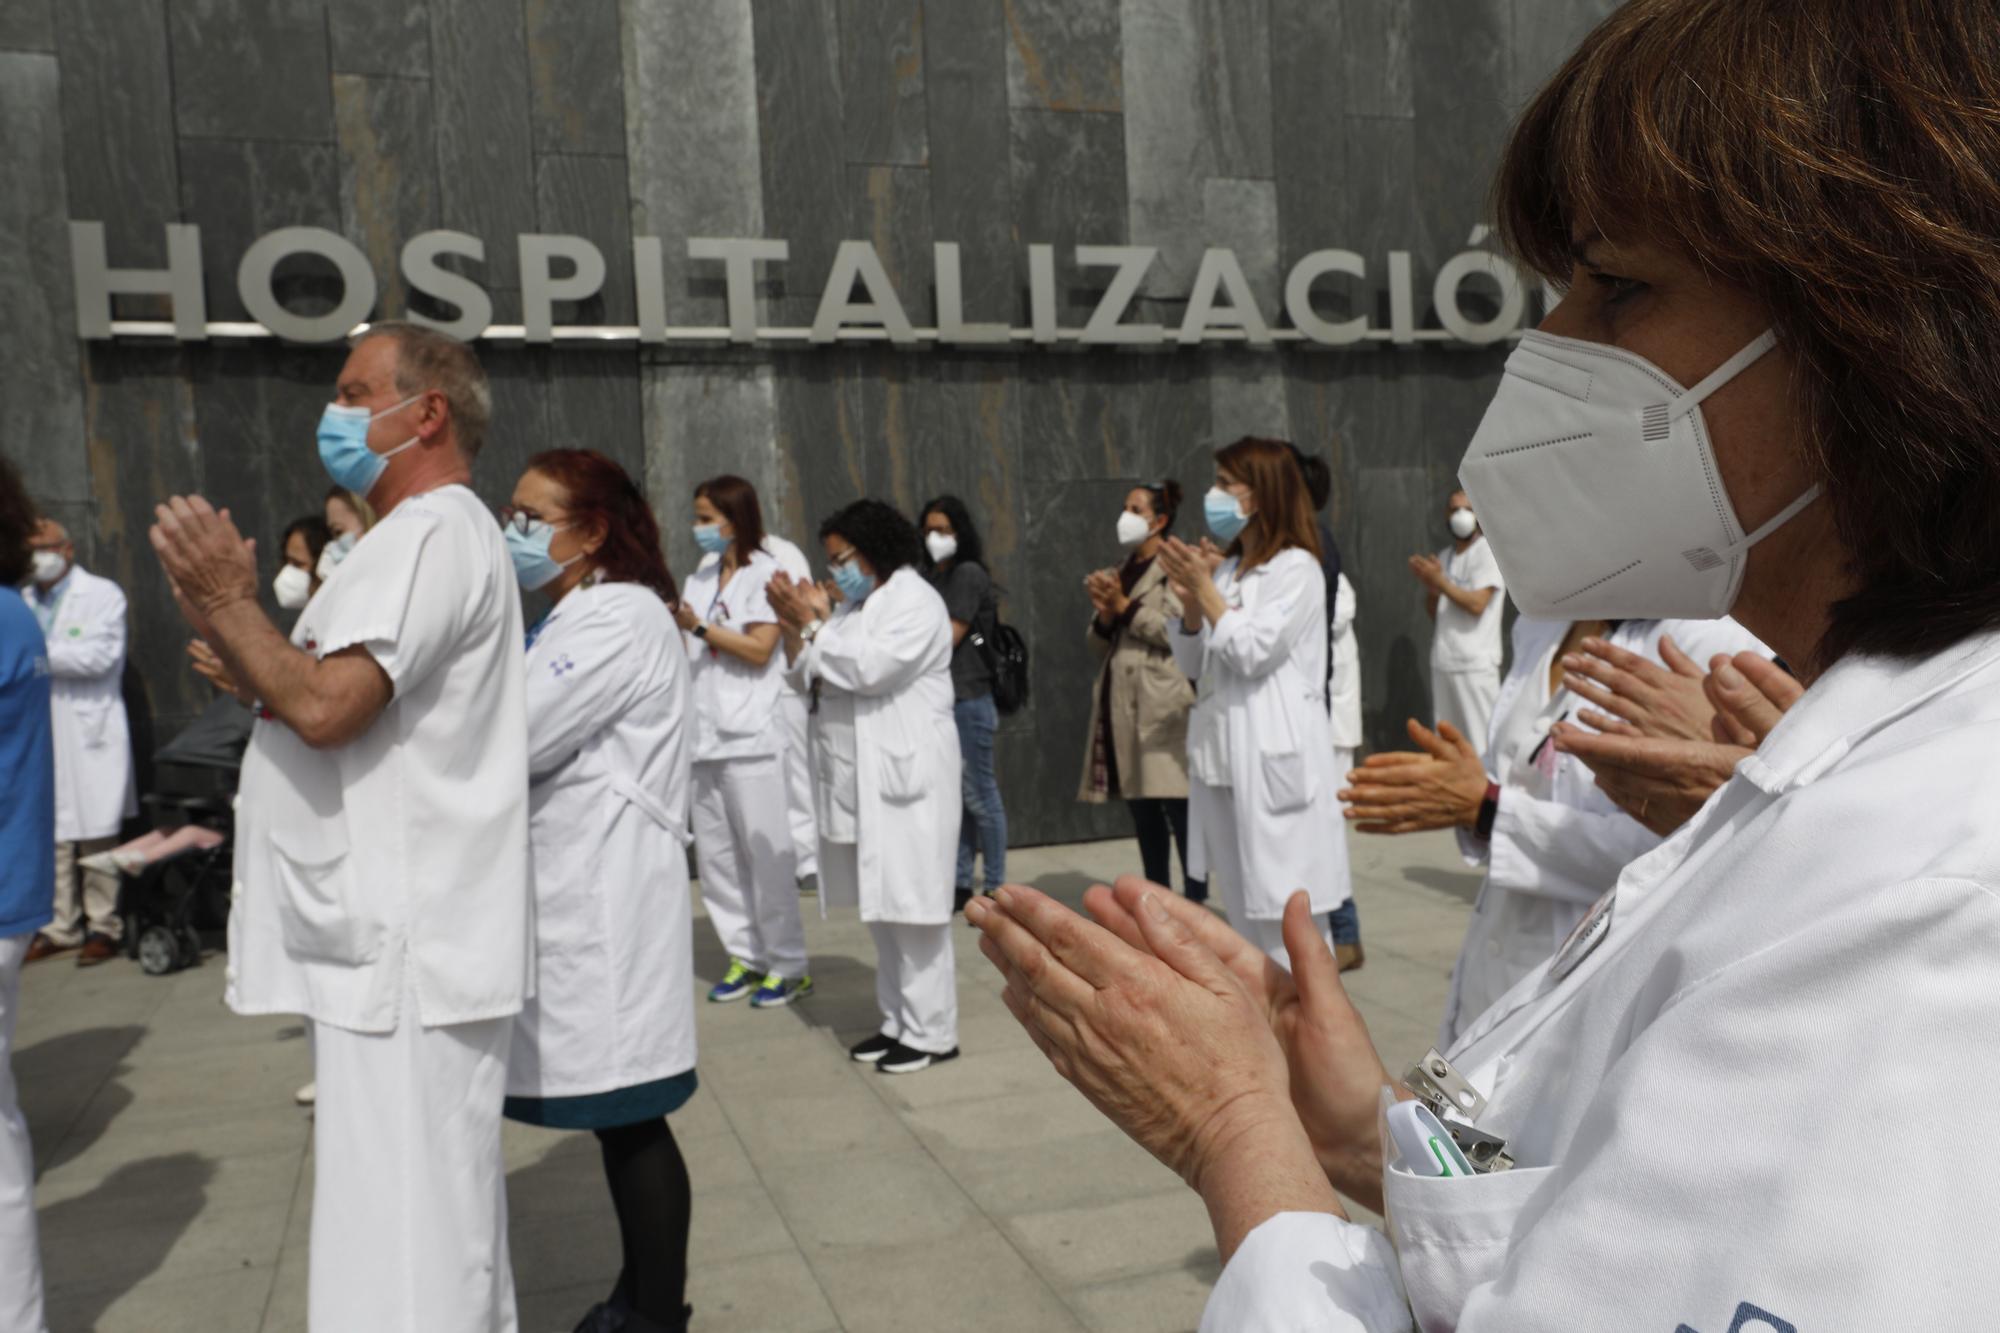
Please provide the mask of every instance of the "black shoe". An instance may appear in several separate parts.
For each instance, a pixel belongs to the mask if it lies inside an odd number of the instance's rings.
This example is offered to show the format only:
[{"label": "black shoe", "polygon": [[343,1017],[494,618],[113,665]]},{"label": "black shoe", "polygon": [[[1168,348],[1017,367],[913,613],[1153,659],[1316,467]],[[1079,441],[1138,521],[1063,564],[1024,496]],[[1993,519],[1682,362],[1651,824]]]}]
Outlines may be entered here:
[{"label": "black shoe", "polygon": [[969,887],[959,887],[954,890],[954,914],[962,913],[974,895],[974,890]]},{"label": "black shoe", "polygon": [[877,1063],[897,1048],[898,1044],[895,1039],[885,1035],[877,1034],[851,1047],[849,1052],[851,1059],[865,1063]]},{"label": "black shoe", "polygon": [[896,1043],[893,1049],[878,1061],[876,1066],[878,1073],[891,1074],[905,1074],[919,1072],[939,1063],[957,1058],[959,1054],[957,1046],[944,1053],[933,1054]]},{"label": "black shoe", "polygon": [[1187,886],[1184,892],[1185,897],[1190,903],[1205,904],[1208,900],[1209,894],[1205,884]]}]

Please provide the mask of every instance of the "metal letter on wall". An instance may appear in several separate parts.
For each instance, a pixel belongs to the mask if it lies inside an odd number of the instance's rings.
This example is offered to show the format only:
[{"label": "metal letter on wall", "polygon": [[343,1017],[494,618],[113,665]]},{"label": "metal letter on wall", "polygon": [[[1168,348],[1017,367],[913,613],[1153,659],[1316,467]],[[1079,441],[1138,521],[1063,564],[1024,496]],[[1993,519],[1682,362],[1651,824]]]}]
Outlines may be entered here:
[{"label": "metal letter on wall", "polygon": [[[1502,340],[1519,327],[1526,305],[1525,286],[1515,265],[1502,256],[1484,250],[1467,250],[1456,255],[1442,266],[1434,279],[1433,298],[1440,322],[1454,338],[1476,345],[1486,345]],[[1498,312],[1490,319],[1477,322],[1466,319],[1458,302],[1458,292],[1464,281],[1475,274],[1486,274],[1497,283],[1501,296]]]},{"label": "metal letter on wall", "polygon": [[[879,323],[893,343],[914,344],[915,334],[873,245],[869,241],[850,240],[839,243],[809,336],[812,343],[831,343],[839,329],[850,324]],[[857,277],[867,292],[867,300],[855,301],[851,294]]]},{"label": "metal letter on wall", "polygon": [[[1205,249],[1193,282],[1186,312],[1177,338],[1183,345],[1201,342],[1205,333],[1215,328],[1241,328],[1249,344],[1262,346],[1272,343],[1270,332],[1233,251],[1222,248]],[[1218,308],[1215,302],[1218,291],[1225,288],[1230,303]]]},{"label": "metal letter on wall", "polygon": [[1165,340],[1165,330],[1158,324],[1123,324],[1123,316],[1158,251],[1157,247],[1133,245],[1108,246],[1080,245],[1076,248],[1076,261],[1080,267],[1114,266],[1118,270],[1086,324],[1080,340],[1087,344],[1155,345]]},{"label": "metal letter on wall", "polygon": [[167,224],[168,267],[164,270],[121,269],[109,267],[103,223],[94,221],[73,221],[69,224],[77,325],[81,337],[94,340],[110,339],[113,294],[165,294],[171,299],[174,334],[179,340],[198,341],[207,339],[203,271],[198,227],[190,224]]},{"label": "metal letter on wall", "polygon": [[960,245],[953,242],[936,242],[934,246],[934,272],[938,318],[938,337],[941,342],[967,345],[1005,343],[1011,341],[1011,331],[1007,325],[996,323],[967,323],[964,319]]},{"label": "metal letter on wall", "polygon": [[457,254],[483,264],[485,252],[483,241],[470,234],[449,230],[437,230],[420,233],[406,242],[399,262],[406,281],[415,290],[456,307],[460,313],[456,320],[438,320],[413,310],[408,314],[411,321],[467,341],[478,337],[492,321],[493,308],[490,296],[476,283],[439,265],[438,258],[444,254]]},{"label": "metal letter on wall", "polygon": [[685,246],[690,259],[723,261],[724,269],[729,340],[738,343],[751,343],[756,340],[758,329],[754,287],[755,265],[758,261],[781,262],[789,258],[789,244],[785,240],[690,237]]},{"label": "metal letter on wall", "polygon": [[1342,273],[1358,279],[1366,279],[1366,263],[1363,256],[1350,250],[1328,249],[1309,253],[1301,258],[1288,275],[1285,290],[1285,309],[1291,323],[1314,342],[1336,346],[1350,345],[1361,340],[1367,333],[1367,318],[1361,315],[1338,322],[1322,319],[1313,308],[1311,293],[1315,280],[1328,273]]},{"label": "metal letter on wall", "polygon": [[[237,274],[238,293],[249,315],[280,338],[304,344],[339,340],[371,315],[376,301],[376,281],[371,265],[357,246],[330,230],[309,226],[279,228],[257,239],[242,255]],[[279,301],[272,287],[277,264],[292,254],[314,254],[330,260],[341,273],[344,295],[334,310],[320,316],[303,316],[290,311]]]},{"label": "metal letter on wall", "polygon": [[[583,237],[564,234],[522,234],[517,239],[522,288],[522,307],[525,342],[553,343],[553,307],[556,300],[584,301],[602,290],[607,264],[599,248]],[[572,267],[569,275],[559,279],[552,274],[552,259],[567,259]]]}]

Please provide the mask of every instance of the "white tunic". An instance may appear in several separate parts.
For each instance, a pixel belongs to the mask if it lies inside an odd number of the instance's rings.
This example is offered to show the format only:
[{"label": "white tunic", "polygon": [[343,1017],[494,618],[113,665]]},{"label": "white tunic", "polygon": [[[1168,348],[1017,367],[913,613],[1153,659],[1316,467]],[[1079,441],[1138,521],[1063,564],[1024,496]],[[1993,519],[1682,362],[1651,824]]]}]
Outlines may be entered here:
[{"label": "white tunic", "polygon": [[74,566],[46,597],[33,583],[22,589],[24,599],[39,615],[47,612],[46,601],[54,601],[53,618],[45,630],[51,679],[53,744],[55,757],[56,841],[63,842],[112,836],[137,809],[128,719],[121,689],[127,646],[127,599],[116,583]]},{"label": "white tunic", "polygon": [[[1439,1038],[1441,1048],[1527,973],[1544,964],[1627,863],[1659,844],[1661,838],[1621,810],[1599,786],[1588,766],[1545,743],[1555,722],[1576,719],[1586,704],[1564,687],[1549,690],[1550,668],[1572,622],[1520,616],[1513,629],[1513,665],[1500,690],[1484,755],[1488,773],[1503,788],[1489,842],[1482,842],[1462,829],[1458,838],[1468,864],[1489,867],[1453,975]],[[1733,620],[1627,620],[1608,635],[1609,642],[1664,667],[1658,644],[1665,634],[1703,668],[1715,654],[1770,650]]]},{"label": "white tunic", "polygon": [[[950,623],[941,597],[915,569],[904,567],[857,607],[844,603],[799,655],[791,673],[799,685],[820,695],[820,710],[813,719],[823,844],[846,830],[837,792],[852,791],[861,919],[865,921],[931,926],[950,922],[961,811],[961,761],[949,668],[952,649]],[[840,735],[846,711],[828,697],[843,693],[852,712],[852,750]],[[830,708],[836,709],[833,736],[826,731]]]},{"label": "white tunic", "polygon": [[689,671],[672,613],[653,591],[632,583],[604,583],[572,590],[547,617],[527,654],[526,681],[537,950],[536,991],[516,1022],[507,1080],[509,1095],[551,1098],[594,1094],[656,1081],[694,1067],[696,1051],[691,908],[686,856],[690,775]]},{"label": "white tunic", "polygon": [[1499,670],[1503,659],[1502,630],[1505,596],[1504,581],[1498,564],[1484,535],[1474,538],[1463,553],[1450,546],[1437,553],[1445,575],[1452,583],[1472,591],[1488,588],[1495,590],[1484,611],[1475,616],[1444,595],[1439,593],[1431,658],[1433,671]]},{"label": "white tunic", "polygon": [[1242,852],[1245,906],[1251,918],[1278,919],[1291,892],[1306,889],[1315,913],[1334,910],[1350,897],[1344,825],[1336,796],[1345,775],[1337,771],[1324,695],[1328,647],[1324,571],[1315,555],[1292,547],[1238,579],[1236,557],[1224,561],[1215,572],[1215,584],[1230,609],[1217,622],[1189,635],[1177,624],[1169,635],[1176,663],[1198,686],[1189,724],[1190,818],[1189,876],[1204,879],[1210,867],[1202,829],[1211,799],[1227,802]]},{"label": "white tunic", "polygon": [[1355,624],[1358,609],[1354,589],[1343,572],[1338,576],[1336,605],[1332,625],[1332,685],[1330,705],[1330,726],[1334,747],[1351,751],[1359,748],[1363,741],[1361,699],[1360,659]]},{"label": "white tunic", "polygon": [[[782,647],[776,647],[764,666],[754,666],[731,654],[718,651],[691,634],[684,636],[687,656],[692,666],[696,761],[779,755],[784,743],[776,712],[784,686],[785,661]],[[682,587],[682,599],[704,623],[745,634],[754,626],[778,623],[766,595],[770,578],[780,568],[772,557],[760,549],[723,586],[720,559],[702,564]]]},{"label": "white tunic", "polygon": [[[1519,1166],[1500,1175],[1446,1181],[1389,1173],[1386,1201],[1418,1326],[1427,1329],[1848,1329],[1988,1328],[2000,1303],[2000,1266],[1991,1262],[2000,1198],[1984,1177],[1980,1117],[2000,1100],[2000,1062],[1986,1057],[2000,1019],[2000,775],[2000,635],[1985,634],[1922,661],[1853,658],[1830,670],[1691,822],[1620,876],[1608,934],[1562,979],[1538,970],[1480,1018],[1450,1056],[1491,1101],[1480,1126],[1506,1137]],[[1209,1305],[1205,1330],[1400,1328],[1403,1322],[1342,1313],[1382,1306],[1394,1283],[1382,1267],[1348,1263],[1357,1250],[1382,1259],[1380,1238],[1324,1215],[1287,1214],[1266,1221],[1235,1254]]]},{"label": "white tunic", "polygon": [[355,644],[366,649],[393,683],[394,699],[367,730],[343,746],[315,751],[275,718],[256,722],[241,772],[227,999],[239,1013],[296,1013],[364,1033],[396,1029],[407,970],[419,1022],[434,1027],[513,1015],[530,989],[531,968],[526,721],[519,591],[497,523],[468,488],[453,484],[406,500],[376,526],[300,614],[291,642],[319,658]]}]

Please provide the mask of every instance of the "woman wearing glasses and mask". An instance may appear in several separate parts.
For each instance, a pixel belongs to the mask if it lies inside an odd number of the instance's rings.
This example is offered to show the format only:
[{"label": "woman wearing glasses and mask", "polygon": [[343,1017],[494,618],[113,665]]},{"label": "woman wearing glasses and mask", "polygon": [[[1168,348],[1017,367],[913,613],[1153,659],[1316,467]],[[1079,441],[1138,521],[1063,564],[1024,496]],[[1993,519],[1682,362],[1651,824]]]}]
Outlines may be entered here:
[{"label": "woman wearing glasses and mask", "polygon": [[533,457],[503,515],[505,536],[520,584],[551,597],[554,606],[528,632],[526,687],[530,780],[530,839],[536,899],[536,984],[514,1027],[504,1114],[526,1124],[596,1133],[623,1243],[623,1269],[612,1294],[578,1325],[591,1333],[645,1333],[686,1328],[684,1293],[691,1195],[686,1166],[666,1118],[696,1091],[691,904],[685,857],[690,758],[688,667],[669,607],[676,596],[651,508],[618,463],[594,451],[564,449]]},{"label": "woman wearing glasses and mask", "polygon": [[923,552],[916,529],[896,510],[881,501],[861,500],[825,520],[821,537],[840,598],[837,607],[826,589],[777,576],[770,596],[782,620],[792,678],[811,695],[823,910],[855,905],[877,944],[880,1030],[851,1049],[851,1057],[892,1075],[918,1072],[958,1055],[957,1010],[952,932],[953,888],[961,816],[960,759],[951,680],[952,629],[945,603],[919,570]]},{"label": "woman wearing glasses and mask", "polygon": [[782,716],[785,660],[779,648],[780,630],[766,591],[780,568],[766,548],[762,510],[754,486],[740,477],[724,475],[701,482],[693,493],[694,539],[704,553],[719,556],[690,575],[676,614],[693,667],[694,723],[693,823],[702,897],[731,964],[708,996],[714,1003],[749,997],[754,1008],[783,1007],[812,993],[798,899],[797,862],[789,824]]}]

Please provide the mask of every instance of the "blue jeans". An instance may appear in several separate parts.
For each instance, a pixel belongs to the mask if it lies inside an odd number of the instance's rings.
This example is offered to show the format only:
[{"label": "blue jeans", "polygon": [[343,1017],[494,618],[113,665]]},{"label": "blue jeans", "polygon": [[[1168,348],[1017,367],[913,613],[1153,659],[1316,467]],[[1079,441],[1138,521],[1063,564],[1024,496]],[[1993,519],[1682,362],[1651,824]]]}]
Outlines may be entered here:
[{"label": "blue jeans", "polygon": [[1332,939],[1335,944],[1357,944],[1361,941],[1355,900],[1351,897],[1341,907],[1328,914],[1328,922]]},{"label": "blue jeans", "polygon": [[955,885],[962,889],[974,888],[974,855],[984,856],[984,888],[989,891],[1004,882],[1007,841],[1006,817],[994,767],[994,738],[1000,717],[991,695],[955,702],[954,711],[963,762],[962,777],[963,807]]}]

